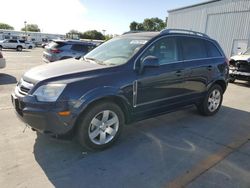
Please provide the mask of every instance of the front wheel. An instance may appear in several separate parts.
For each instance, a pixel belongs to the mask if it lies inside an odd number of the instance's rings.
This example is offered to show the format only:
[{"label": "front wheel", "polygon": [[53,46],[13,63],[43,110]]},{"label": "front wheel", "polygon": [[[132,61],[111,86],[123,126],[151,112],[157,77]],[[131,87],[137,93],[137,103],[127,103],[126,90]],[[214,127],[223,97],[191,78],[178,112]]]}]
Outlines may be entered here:
[{"label": "front wheel", "polygon": [[2,51],[3,47],[1,45],[0,47],[0,51]]},{"label": "front wheel", "polygon": [[77,135],[79,143],[85,148],[89,150],[102,150],[107,148],[111,146],[119,137],[124,124],[124,116],[122,111],[119,106],[113,103],[107,102],[103,102],[105,103],[100,103],[93,106],[85,112],[83,116],[80,120],[78,126]]},{"label": "front wheel", "polygon": [[201,103],[197,106],[199,111],[202,115],[209,116],[216,114],[219,110],[221,106],[223,99],[223,91],[220,85],[215,84],[209,89],[206,95],[206,96]]},{"label": "front wheel", "polygon": [[23,47],[22,49],[22,46],[17,46],[17,51],[22,51]]}]

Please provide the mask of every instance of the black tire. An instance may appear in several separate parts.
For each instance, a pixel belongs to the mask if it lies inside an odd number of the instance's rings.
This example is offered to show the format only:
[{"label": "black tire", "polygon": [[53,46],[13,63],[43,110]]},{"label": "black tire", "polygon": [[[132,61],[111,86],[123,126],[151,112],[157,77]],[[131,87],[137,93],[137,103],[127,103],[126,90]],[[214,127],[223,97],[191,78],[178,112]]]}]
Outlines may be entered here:
[{"label": "black tire", "polygon": [[[207,116],[211,116],[217,113],[219,110],[221,106],[223,99],[223,91],[221,86],[217,84],[215,84],[209,89],[205,97],[202,102],[198,105],[197,106],[198,110],[202,115]],[[217,102],[217,103],[213,101],[214,102],[209,102],[209,100],[214,100],[210,98],[213,96],[213,92],[219,92],[220,98],[219,102]],[[214,109],[211,109],[211,105],[212,106],[215,105]]]},{"label": "black tire", "polygon": [[32,46],[29,46],[29,49],[32,49]]},{"label": "black tire", "polygon": [[17,46],[16,50],[18,51],[22,51],[23,47],[22,49],[22,46]]},{"label": "black tire", "polygon": [[[78,142],[86,149],[91,151],[98,150],[102,150],[107,148],[114,144],[114,142],[118,139],[120,135],[125,122],[123,113],[119,106],[113,103],[109,102],[102,102],[92,106],[88,109],[87,110],[80,119],[78,123],[77,136]],[[108,114],[108,118],[112,118],[105,121],[107,122],[115,117],[117,123],[119,124],[116,123],[109,127],[104,125],[106,123],[101,123],[104,117],[104,111],[113,113]],[[105,139],[107,138],[107,142],[103,143],[101,143],[101,134],[105,136],[106,134]],[[106,131],[111,128],[113,134],[113,136],[107,132]],[[90,134],[95,135],[94,131],[98,134],[92,138],[90,138]],[[91,124],[95,120],[96,122],[96,119],[101,120],[95,124]],[[95,125],[100,122],[100,126],[99,126]],[[103,128],[100,127],[104,126],[104,129]],[[99,144],[95,142],[100,142]],[[118,124],[118,128],[117,127]]]},{"label": "black tire", "polygon": [[234,83],[236,79],[237,78],[235,78],[231,76],[230,76],[228,81],[230,82],[228,83]]},{"label": "black tire", "polygon": [[3,47],[1,45],[0,47],[0,51],[2,51]]}]

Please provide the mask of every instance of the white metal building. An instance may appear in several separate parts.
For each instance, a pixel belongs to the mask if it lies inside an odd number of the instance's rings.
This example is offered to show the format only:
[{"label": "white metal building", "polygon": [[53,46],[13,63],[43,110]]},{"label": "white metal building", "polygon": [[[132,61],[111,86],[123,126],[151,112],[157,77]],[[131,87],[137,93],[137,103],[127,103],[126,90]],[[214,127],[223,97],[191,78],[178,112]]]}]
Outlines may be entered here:
[{"label": "white metal building", "polygon": [[168,20],[168,28],[185,29],[197,31],[205,33],[212,38],[217,40],[220,44],[227,56],[229,57],[233,55],[246,50],[250,45],[250,0],[212,0],[197,4],[168,11],[169,15]]},{"label": "white metal building", "polygon": [[41,43],[49,41],[47,40],[58,39],[64,39],[66,37],[65,35],[57,34],[42,33],[38,32],[32,32],[26,31],[28,32],[23,31],[19,31],[9,30],[0,29],[0,40],[9,39],[26,39],[30,41],[32,41],[37,44],[41,44]]}]

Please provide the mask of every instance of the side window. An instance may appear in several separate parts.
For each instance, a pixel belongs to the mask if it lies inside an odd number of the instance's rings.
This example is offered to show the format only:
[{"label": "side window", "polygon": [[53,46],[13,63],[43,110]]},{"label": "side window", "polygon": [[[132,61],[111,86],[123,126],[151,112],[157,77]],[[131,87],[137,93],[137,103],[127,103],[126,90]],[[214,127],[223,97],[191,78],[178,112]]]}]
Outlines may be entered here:
[{"label": "side window", "polygon": [[84,45],[79,44],[75,44],[71,46],[73,47],[71,49],[75,51],[82,52],[87,52],[88,51],[88,47]]},{"label": "side window", "polygon": [[209,55],[209,57],[221,57],[222,55],[216,46],[211,42],[206,42],[207,47]]},{"label": "side window", "polygon": [[9,43],[17,43],[17,40],[9,40]]},{"label": "side window", "polygon": [[206,58],[208,57],[204,41],[201,39],[194,38],[188,37],[182,37],[181,39],[182,51],[183,59],[185,60],[189,60],[202,58]]},{"label": "side window", "polygon": [[141,62],[145,57],[150,56],[154,56],[158,58],[159,60],[160,65],[167,64],[173,62],[178,61],[177,45],[176,42],[175,38],[166,37],[157,41],[150,47],[146,51],[141,58]]}]

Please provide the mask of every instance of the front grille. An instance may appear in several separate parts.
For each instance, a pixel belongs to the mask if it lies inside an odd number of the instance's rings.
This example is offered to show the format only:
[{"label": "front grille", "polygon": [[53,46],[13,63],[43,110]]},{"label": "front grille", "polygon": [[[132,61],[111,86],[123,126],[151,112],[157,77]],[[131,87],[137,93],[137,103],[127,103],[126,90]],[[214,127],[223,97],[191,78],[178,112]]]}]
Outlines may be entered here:
[{"label": "front grille", "polygon": [[26,81],[25,82],[22,78],[19,83],[17,85],[17,91],[22,95],[27,95],[31,89],[32,89],[34,85],[31,83]]},{"label": "front grille", "polygon": [[250,72],[250,63],[246,61],[230,61],[230,66],[235,68],[239,71],[244,72]]},{"label": "front grille", "polygon": [[27,95],[30,90],[31,89],[21,86],[20,85],[20,90],[23,94]]}]

